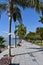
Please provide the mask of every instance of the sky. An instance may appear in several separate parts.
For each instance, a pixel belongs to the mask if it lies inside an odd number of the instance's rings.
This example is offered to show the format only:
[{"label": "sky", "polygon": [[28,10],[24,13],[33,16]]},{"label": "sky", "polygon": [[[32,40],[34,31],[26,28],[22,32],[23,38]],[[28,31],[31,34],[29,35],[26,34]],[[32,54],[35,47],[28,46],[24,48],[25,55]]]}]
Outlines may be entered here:
[{"label": "sky", "polygon": [[[24,25],[25,25],[27,29],[27,33],[31,31],[31,32],[35,32],[37,27],[43,27],[43,24],[37,21],[40,19],[41,13],[40,14],[35,11],[35,10],[28,8],[27,7],[24,11],[21,7],[20,10],[21,8],[22,21]],[[0,20],[0,36],[8,37],[6,36],[9,36],[5,33],[3,32],[8,32],[8,22],[9,22],[7,13],[5,12],[6,13],[3,12],[1,17]],[[12,33],[13,33],[15,29],[15,24],[13,20],[12,22]],[[1,1],[3,0],[0,0],[0,3],[2,1],[3,2],[5,0]],[[13,34],[12,36],[14,36]],[[18,21],[17,22],[18,24]],[[43,0],[42,0],[42,1],[43,1]]]}]

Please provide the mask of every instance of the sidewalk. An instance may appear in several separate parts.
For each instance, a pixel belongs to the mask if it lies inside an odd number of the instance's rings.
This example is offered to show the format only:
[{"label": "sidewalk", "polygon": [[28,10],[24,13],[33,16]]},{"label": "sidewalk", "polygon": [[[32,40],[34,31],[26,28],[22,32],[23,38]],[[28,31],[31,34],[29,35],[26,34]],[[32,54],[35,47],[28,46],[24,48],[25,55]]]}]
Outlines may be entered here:
[{"label": "sidewalk", "polygon": [[[14,55],[14,58],[13,56],[11,61],[13,65],[43,65],[43,49],[42,49],[38,46],[25,41],[22,41],[21,46],[19,47],[17,46],[16,48],[12,48],[11,51],[12,53],[10,54]],[[6,54],[8,54],[8,49],[4,51],[0,54],[0,59]]]},{"label": "sidewalk", "polygon": [[13,50],[12,54],[15,55],[12,59],[12,64],[19,65],[43,65],[43,49],[39,48],[39,46],[35,45],[25,41],[22,41],[22,46],[17,48],[15,48],[15,51],[13,48],[12,52]]}]

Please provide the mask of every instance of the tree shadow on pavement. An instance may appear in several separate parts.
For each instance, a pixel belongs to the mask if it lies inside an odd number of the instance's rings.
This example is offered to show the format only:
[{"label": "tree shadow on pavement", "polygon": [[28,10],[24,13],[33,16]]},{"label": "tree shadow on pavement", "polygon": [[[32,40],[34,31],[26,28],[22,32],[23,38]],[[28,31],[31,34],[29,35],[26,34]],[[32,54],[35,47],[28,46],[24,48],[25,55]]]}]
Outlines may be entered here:
[{"label": "tree shadow on pavement", "polygon": [[39,49],[43,50],[43,48],[39,48],[31,47],[29,48],[25,48],[28,49],[36,49],[39,50],[37,49],[41,50]]},{"label": "tree shadow on pavement", "polygon": [[13,56],[16,56],[28,54],[40,52],[43,52],[43,49],[39,49],[31,52],[22,53],[16,54]]},{"label": "tree shadow on pavement", "polygon": [[11,65],[21,65],[17,63],[18,64],[8,64]]}]

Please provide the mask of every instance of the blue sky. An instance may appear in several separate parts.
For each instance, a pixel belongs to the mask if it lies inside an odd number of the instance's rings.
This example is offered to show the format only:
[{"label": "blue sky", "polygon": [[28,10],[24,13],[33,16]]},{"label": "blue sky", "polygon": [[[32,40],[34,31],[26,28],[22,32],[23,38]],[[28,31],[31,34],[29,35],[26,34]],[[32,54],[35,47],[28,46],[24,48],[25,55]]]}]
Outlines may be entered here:
[{"label": "blue sky", "polygon": [[[24,10],[21,8],[20,7],[22,16],[23,22],[23,24],[26,26],[27,30],[27,34],[29,31],[34,32],[35,32],[36,28],[39,27],[43,27],[43,24],[37,21],[41,18],[38,16],[41,16],[41,12],[39,15],[35,10],[28,8],[27,8]],[[8,18],[7,13],[3,13],[0,20],[0,37],[2,34],[2,36],[6,37],[9,36],[2,31],[7,31],[8,33]],[[13,21],[12,23],[12,33],[13,33],[15,29],[15,25]],[[1,0],[1,1],[2,1],[3,0]],[[17,22],[18,22],[18,21],[17,20]]]}]

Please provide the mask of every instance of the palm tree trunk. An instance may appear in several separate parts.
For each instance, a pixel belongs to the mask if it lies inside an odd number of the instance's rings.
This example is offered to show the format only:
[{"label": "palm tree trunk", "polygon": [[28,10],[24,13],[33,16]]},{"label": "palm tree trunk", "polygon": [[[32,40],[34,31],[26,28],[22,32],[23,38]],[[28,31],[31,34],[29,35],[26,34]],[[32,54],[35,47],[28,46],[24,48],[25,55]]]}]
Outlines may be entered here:
[{"label": "palm tree trunk", "polygon": [[[9,48],[9,56],[11,56],[11,34],[8,35],[8,36]],[[9,17],[9,33],[11,33],[11,25],[12,19],[13,18]]]},{"label": "palm tree trunk", "polygon": [[[15,34],[15,48],[16,46],[16,32]],[[16,21],[15,23],[15,31],[16,29]]]},{"label": "palm tree trunk", "polygon": [[10,4],[8,13],[9,19],[9,33],[8,37],[9,47],[9,56],[11,56],[11,27],[12,19],[13,7],[13,0],[10,0],[9,4]]}]

